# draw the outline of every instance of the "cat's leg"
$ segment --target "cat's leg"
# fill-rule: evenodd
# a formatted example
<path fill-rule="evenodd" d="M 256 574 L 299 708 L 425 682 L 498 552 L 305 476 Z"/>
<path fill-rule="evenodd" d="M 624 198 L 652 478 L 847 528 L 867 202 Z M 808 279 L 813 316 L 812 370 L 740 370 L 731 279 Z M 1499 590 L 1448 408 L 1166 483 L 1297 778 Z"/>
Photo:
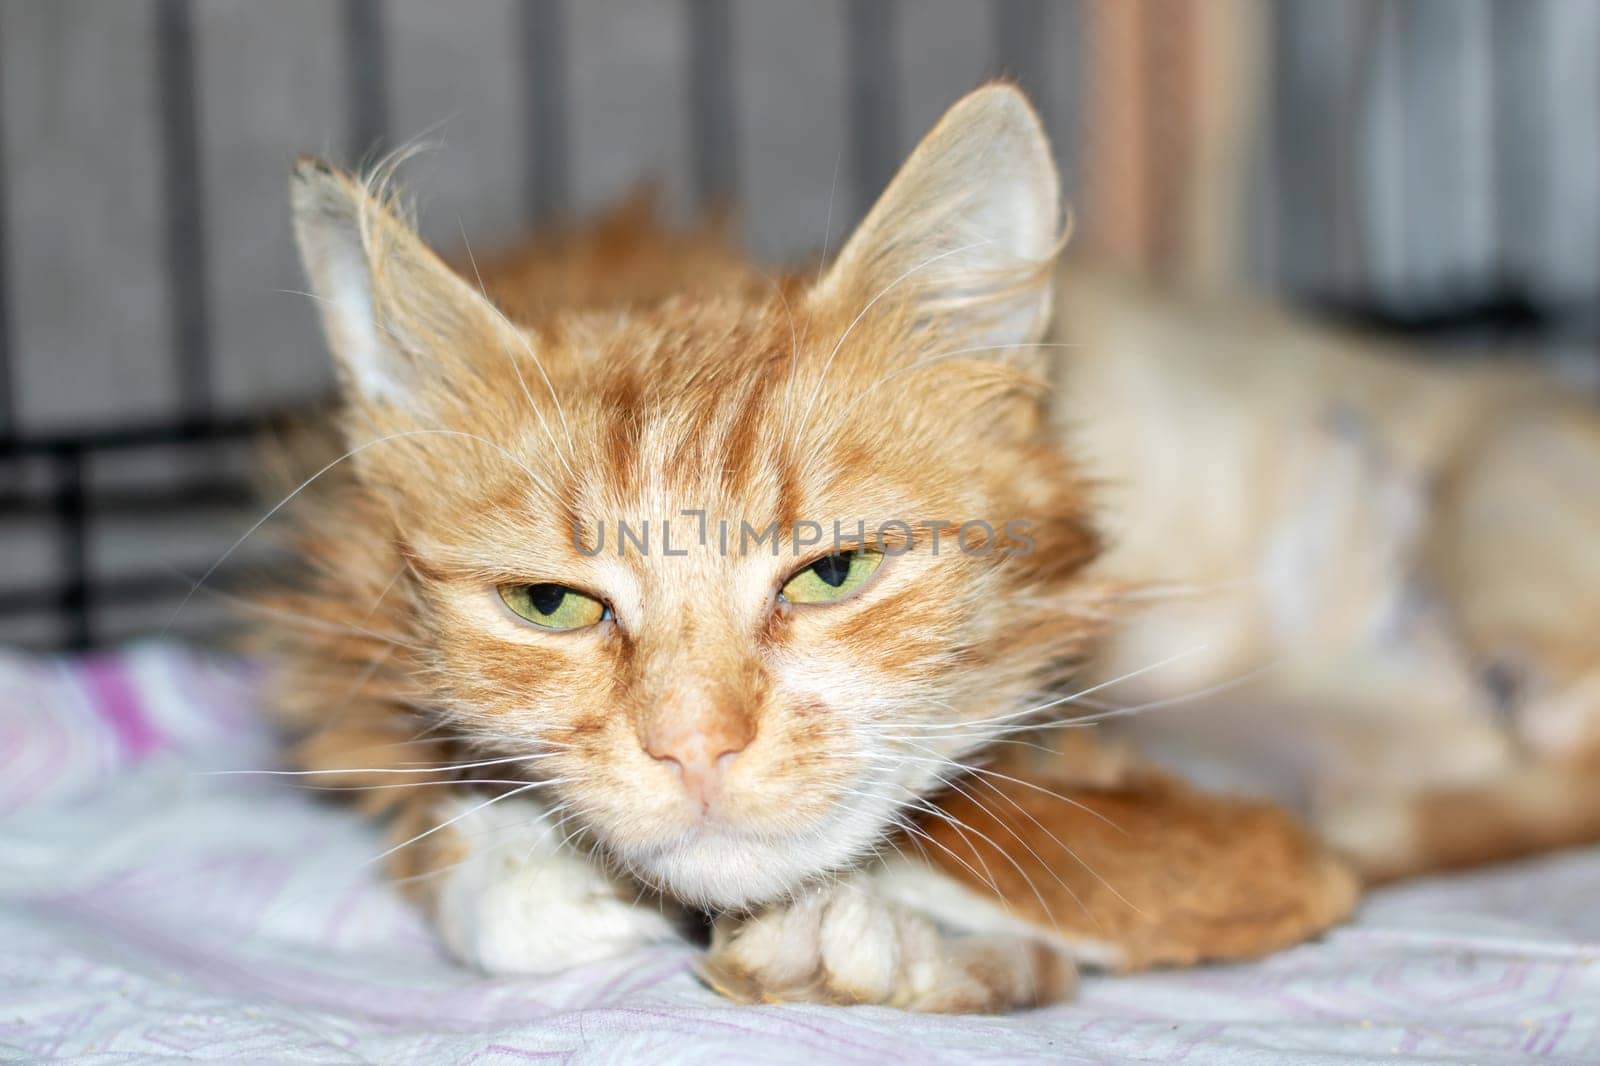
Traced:
<path fill-rule="evenodd" d="M 460 795 L 445 801 L 417 805 L 396 824 L 407 836 L 449 820 L 450 825 L 398 854 L 412 853 L 407 865 L 397 869 L 409 887 L 431 907 L 441 937 L 456 957 L 491 974 L 547 973 L 626 952 L 641 945 L 675 939 L 679 933 L 664 903 L 651 895 L 640 899 L 639 887 L 611 876 L 586 854 L 566 843 L 566 830 L 537 799 L 509 798 L 486 805 L 482 795 Z"/>
<path fill-rule="evenodd" d="M 940 818 L 923 822 L 927 859 L 976 895 L 1002 900 L 1008 912 L 1070 949 L 1080 960 L 1118 969 L 1255 957 L 1318 934 L 1349 914 L 1358 896 L 1358 879 L 1304 826 L 1272 803 L 1206 792 L 1131 761 L 1093 777 L 1064 757 L 1027 755 L 963 781 L 939 802 Z"/>
<path fill-rule="evenodd" d="M 715 989 L 742 1002 L 802 1001 L 841 1004 L 878 1004 L 931 1012 L 991 1012 L 1058 1001 L 1072 994 L 1076 971 L 1069 951 L 981 900 L 973 901 L 962 887 L 927 865 L 897 859 L 797 891 L 790 899 L 741 916 L 724 916 L 715 924 L 711 949 L 700 970 Z"/>

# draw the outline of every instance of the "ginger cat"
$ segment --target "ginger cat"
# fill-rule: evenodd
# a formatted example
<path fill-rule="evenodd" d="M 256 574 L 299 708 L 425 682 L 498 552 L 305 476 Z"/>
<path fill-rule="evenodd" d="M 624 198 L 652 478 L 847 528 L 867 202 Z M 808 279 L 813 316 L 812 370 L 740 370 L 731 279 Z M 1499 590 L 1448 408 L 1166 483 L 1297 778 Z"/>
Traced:
<path fill-rule="evenodd" d="M 663 234 L 632 213 L 459 273 L 431 253 L 383 193 L 310 159 L 291 182 L 296 231 L 343 387 L 338 427 L 349 450 L 311 481 L 294 534 L 307 574 L 271 597 L 277 712 L 295 736 L 293 759 L 393 821 L 393 866 L 460 958 L 493 972 L 545 972 L 680 935 L 700 911 L 714 920 L 705 978 L 737 998 L 882 1003 L 923 1010 L 999 1010 L 1065 996 L 1078 960 L 1116 967 L 1255 955 L 1320 931 L 1353 905 L 1354 878 L 1276 807 L 1208 795 L 1067 732 L 1055 747 L 1018 745 L 1011 734 L 1076 702 L 1068 679 L 1125 604 L 1127 589 L 1095 565 L 1103 546 L 1092 476 L 1049 412 L 1047 332 L 1062 225 L 1059 181 L 1038 119 L 1015 88 L 991 85 L 958 102 L 921 145 L 822 276 L 770 279 L 712 237 Z"/>

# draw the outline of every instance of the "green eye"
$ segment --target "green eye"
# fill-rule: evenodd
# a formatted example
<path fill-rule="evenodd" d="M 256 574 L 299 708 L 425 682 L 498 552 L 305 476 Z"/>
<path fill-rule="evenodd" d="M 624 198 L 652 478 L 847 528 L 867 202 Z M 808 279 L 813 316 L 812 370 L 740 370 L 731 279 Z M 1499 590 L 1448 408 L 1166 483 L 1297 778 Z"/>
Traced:
<path fill-rule="evenodd" d="M 507 606 L 519 616 L 540 627 L 555 630 L 575 630 L 594 625 L 609 615 L 609 609 L 600 601 L 567 586 L 551 583 L 532 584 L 505 584 L 498 587 L 498 593 Z"/>
<path fill-rule="evenodd" d="M 846 597 L 863 585 L 882 562 L 881 552 L 865 550 L 851 550 L 832 554 L 817 560 L 791 576 L 781 590 L 782 597 L 790 602 L 800 604 L 818 604 L 835 602 Z"/>

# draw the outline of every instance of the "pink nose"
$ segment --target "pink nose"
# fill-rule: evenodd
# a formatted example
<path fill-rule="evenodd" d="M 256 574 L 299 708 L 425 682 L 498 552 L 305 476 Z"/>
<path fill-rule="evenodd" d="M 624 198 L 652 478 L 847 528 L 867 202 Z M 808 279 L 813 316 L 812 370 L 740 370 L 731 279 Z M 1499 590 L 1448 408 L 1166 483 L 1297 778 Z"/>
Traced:
<path fill-rule="evenodd" d="M 704 805 L 716 794 L 730 765 L 749 744 L 752 735 L 747 723 L 741 719 L 730 721 L 671 721 L 651 724 L 643 739 L 643 747 L 655 760 L 675 766 L 685 791 Z"/>

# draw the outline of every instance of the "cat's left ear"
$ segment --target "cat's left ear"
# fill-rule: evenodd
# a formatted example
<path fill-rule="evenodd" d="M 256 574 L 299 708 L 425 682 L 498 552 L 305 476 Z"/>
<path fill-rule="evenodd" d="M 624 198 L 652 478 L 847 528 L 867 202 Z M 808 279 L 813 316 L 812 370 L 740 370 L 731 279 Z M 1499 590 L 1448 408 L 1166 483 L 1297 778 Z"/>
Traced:
<path fill-rule="evenodd" d="M 1049 323 L 1053 265 L 1063 241 L 1060 181 L 1042 125 L 1024 95 L 1012 85 L 994 84 L 976 90 L 957 102 L 918 146 L 845 246 L 812 296 L 814 300 L 854 302 L 858 307 L 876 299 L 913 300 L 919 322 L 950 326 L 977 345 L 1024 345 L 1040 339 Z"/>
<path fill-rule="evenodd" d="M 526 343 L 486 298 L 437 257 L 391 207 L 356 179 L 309 156 L 297 162 L 290 185 L 296 239 L 320 309 L 325 333 L 350 400 L 399 412 L 417 412 L 449 382 L 461 385 L 461 375 L 443 373 L 445 367 L 468 360 L 474 351 Z"/>

